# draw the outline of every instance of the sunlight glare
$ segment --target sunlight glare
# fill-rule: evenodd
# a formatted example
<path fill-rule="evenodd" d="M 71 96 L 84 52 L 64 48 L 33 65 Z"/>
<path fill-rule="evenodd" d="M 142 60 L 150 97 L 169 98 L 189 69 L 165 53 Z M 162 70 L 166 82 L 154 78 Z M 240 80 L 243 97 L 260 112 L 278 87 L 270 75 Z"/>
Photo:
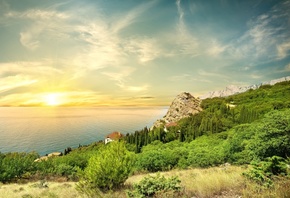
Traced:
<path fill-rule="evenodd" d="M 50 93 L 52 94 L 47 94 L 45 97 L 45 101 L 46 105 L 51 106 L 56 106 L 60 104 L 59 97 L 59 95 L 54 93 Z"/>

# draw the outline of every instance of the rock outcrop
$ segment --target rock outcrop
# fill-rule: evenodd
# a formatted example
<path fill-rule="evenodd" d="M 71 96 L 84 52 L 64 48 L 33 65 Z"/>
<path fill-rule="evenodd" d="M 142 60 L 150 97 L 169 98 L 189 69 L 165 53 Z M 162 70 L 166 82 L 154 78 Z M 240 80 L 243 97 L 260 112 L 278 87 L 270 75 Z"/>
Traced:
<path fill-rule="evenodd" d="M 64 155 L 60 152 L 54 152 L 47 155 L 48 156 L 43 156 L 39 158 L 38 158 L 35 160 L 33 161 L 36 162 L 47 161 L 48 159 L 49 158 L 54 157 L 58 157 Z"/>
<path fill-rule="evenodd" d="M 203 110 L 200 106 L 201 100 L 198 98 L 193 97 L 190 93 L 184 92 L 180 94 L 173 100 L 173 101 L 169 108 L 167 113 L 166 114 L 162 119 L 158 120 L 154 123 L 153 127 L 158 127 L 167 123 L 176 122 L 185 117 L 198 113 Z"/>
<path fill-rule="evenodd" d="M 214 91 L 208 93 L 202 96 L 199 97 L 202 99 L 218 97 L 224 97 L 236 94 L 245 92 L 248 90 L 252 89 L 256 89 L 263 85 L 273 85 L 277 83 L 286 81 L 290 81 L 290 76 L 286 76 L 288 77 L 284 77 L 277 79 L 276 79 L 258 84 L 256 84 L 248 86 L 239 86 L 233 85 L 227 86 L 224 90 Z"/>

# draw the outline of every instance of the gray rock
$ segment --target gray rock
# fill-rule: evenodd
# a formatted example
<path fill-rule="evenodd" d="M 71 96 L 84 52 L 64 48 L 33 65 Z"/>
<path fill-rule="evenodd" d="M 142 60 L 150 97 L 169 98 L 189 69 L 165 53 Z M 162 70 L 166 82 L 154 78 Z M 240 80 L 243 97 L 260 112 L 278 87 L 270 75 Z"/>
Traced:
<path fill-rule="evenodd" d="M 185 117 L 198 113 L 203 110 L 200 106 L 201 100 L 198 98 L 193 97 L 190 93 L 184 92 L 180 94 L 173 100 L 173 101 L 165 116 L 161 119 L 156 121 L 153 126 L 154 127 L 159 127 L 164 124 L 169 123 L 176 122 Z"/>

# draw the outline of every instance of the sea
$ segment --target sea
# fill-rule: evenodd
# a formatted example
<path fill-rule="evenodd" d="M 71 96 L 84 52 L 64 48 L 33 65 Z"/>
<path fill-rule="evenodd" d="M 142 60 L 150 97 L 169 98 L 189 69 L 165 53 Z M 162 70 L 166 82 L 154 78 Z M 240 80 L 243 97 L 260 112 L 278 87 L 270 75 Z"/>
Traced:
<path fill-rule="evenodd" d="M 150 128 L 156 120 L 161 118 L 166 114 L 168 107 L 96 107 L 92 108 L 62 107 L 0 107 L 0 153 L 17 152 L 30 152 L 34 151 L 42 155 L 54 152 L 63 152 L 66 147 L 76 148 L 80 145 L 86 145 L 103 140 L 105 136 L 115 131 L 121 132 L 122 134 L 133 133 L 146 127 Z"/>

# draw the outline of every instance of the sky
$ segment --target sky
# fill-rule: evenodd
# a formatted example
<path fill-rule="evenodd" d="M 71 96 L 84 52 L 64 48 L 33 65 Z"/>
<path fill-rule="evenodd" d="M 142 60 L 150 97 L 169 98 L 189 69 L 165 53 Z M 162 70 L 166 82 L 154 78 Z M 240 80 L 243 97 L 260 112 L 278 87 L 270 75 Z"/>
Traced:
<path fill-rule="evenodd" d="M 197 0 L 75 0 L 60 1 L 56 0 L 0 0 L 0 106 L 155 106 L 169 106 L 174 97 L 180 93 L 186 91 L 197 97 L 211 91 L 224 89 L 227 85 L 250 85 L 290 75 L 290 0 L 215 0 L 211 1 Z"/>

